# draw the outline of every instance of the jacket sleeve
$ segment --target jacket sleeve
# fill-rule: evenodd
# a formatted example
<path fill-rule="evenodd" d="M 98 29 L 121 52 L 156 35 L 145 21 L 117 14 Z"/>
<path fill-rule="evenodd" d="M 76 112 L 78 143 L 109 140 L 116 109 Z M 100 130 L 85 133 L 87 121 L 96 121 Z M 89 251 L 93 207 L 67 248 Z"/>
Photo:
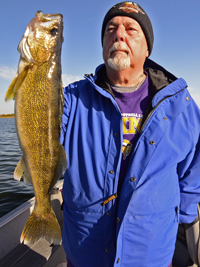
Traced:
<path fill-rule="evenodd" d="M 197 205 L 200 201 L 200 120 L 199 111 L 200 110 L 196 109 L 196 112 L 190 115 L 194 115 L 192 119 L 195 124 L 193 123 L 188 131 L 188 139 L 191 144 L 191 149 L 186 157 L 183 161 L 178 164 L 178 169 L 177 169 L 179 177 L 180 195 L 180 209 L 179 216 L 180 214 L 179 221 L 182 223 L 190 223 L 194 221 L 198 214 Z"/>
<path fill-rule="evenodd" d="M 64 108 L 62 118 L 62 123 L 60 139 L 61 144 L 64 145 L 65 135 L 67 126 L 70 113 L 71 107 L 71 89 L 70 84 L 69 86 L 64 88 Z"/>

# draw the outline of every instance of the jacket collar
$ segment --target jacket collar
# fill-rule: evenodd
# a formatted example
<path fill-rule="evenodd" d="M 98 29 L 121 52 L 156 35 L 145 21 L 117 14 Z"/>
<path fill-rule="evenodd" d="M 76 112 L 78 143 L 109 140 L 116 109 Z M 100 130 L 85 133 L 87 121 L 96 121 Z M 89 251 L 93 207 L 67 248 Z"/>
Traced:
<path fill-rule="evenodd" d="M 144 65 L 144 69 L 148 74 L 151 87 L 151 93 L 145 114 L 144 115 L 144 119 L 146 118 L 151 111 L 157 104 L 161 100 L 166 97 L 174 94 L 178 91 L 188 86 L 187 85 L 186 83 L 183 79 L 179 79 L 165 69 L 161 66 L 153 61 L 149 59 L 147 59 Z M 106 69 L 105 64 L 101 64 L 96 70 L 95 75 L 93 79 L 96 85 L 103 89 L 113 96 L 114 100 L 115 98 L 113 92 L 109 84 L 109 81 L 106 73 Z"/>
<path fill-rule="evenodd" d="M 177 79 L 175 76 L 153 61 L 149 59 L 147 59 L 144 65 L 144 69 L 148 73 L 151 84 L 152 92 L 152 96 L 154 96 L 157 92 L 176 80 Z M 106 73 L 106 69 L 105 64 L 101 64 L 96 70 L 94 78 L 95 82 L 95 84 L 112 94 L 112 90 L 110 87 L 108 79 Z"/>

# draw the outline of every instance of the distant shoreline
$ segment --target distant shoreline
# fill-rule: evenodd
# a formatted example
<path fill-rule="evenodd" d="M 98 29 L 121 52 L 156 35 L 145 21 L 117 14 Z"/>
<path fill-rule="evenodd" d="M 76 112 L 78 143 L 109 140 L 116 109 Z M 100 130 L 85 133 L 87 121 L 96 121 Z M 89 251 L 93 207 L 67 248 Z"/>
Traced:
<path fill-rule="evenodd" d="M 0 114 L 0 118 L 14 118 L 14 113 L 10 114 Z"/>

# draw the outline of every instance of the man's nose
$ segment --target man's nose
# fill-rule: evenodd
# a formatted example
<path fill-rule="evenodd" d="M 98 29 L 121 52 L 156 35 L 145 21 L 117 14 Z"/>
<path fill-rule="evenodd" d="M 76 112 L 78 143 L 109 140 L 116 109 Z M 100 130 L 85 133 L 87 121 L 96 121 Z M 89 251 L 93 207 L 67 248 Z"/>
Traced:
<path fill-rule="evenodd" d="M 120 41 L 125 41 L 125 35 L 124 30 L 120 25 L 116 30 L 114 40 L 115 42 Z"/>

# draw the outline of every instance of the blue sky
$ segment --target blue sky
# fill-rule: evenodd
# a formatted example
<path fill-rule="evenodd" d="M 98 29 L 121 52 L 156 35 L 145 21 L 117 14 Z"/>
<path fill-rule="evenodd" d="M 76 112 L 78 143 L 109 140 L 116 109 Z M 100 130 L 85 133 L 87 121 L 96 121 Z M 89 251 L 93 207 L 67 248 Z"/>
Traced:
<path fill-rule="evenodd" d="M 82 78 L 85 73 L 93 73 L 97 65 L 103 63 L 101 41 L 101 27 L 104 16 L 110 7 L 121 1 L 109 0 L 85 0 L 79 1 L 57 0 L 1 0 L 2 3 L 0 11 L 0 28 L 1 32 L 0 51 L 0 114 L 14 113 L 14 100 L 7 104 L 4 100 L 5 93 L 16 72 L 19 59 L 19 55 L 17 51 L 17 47 L 24 33 L 26 27 L 37 11 L 41 9 L 43 13 L 62 13 L 64 18 L 64 41 L 62 49 L 62 64 L 63 82 L 65 86 L 70 82 Z M 199 64 L 200 56 L 200 0 L 138 0 L 137 3 L 141 5 L 149 16 L 153 24 L 155 38 L 153 50 L 150 58 L 160 64 L 176 76 L 184 78 L 187 81 L 189 90 L 195 100 L 200 108 L 200 91 L 198 81 L 200 74 L 200 68 Z"/>

